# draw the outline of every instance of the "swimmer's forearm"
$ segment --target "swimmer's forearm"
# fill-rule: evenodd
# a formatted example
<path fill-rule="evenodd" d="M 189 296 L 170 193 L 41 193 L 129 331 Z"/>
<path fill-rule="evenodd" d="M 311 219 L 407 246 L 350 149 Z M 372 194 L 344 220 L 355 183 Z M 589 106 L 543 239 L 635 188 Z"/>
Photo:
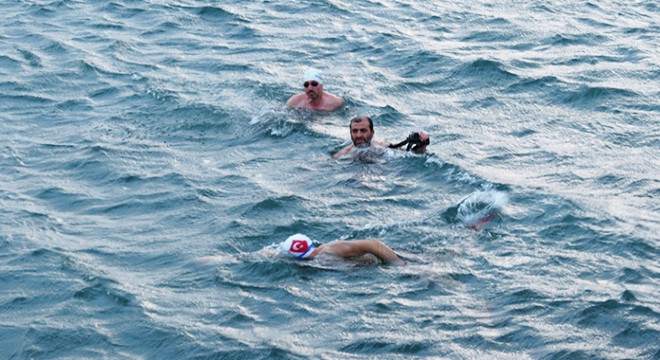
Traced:
<path fill-rule="evenodd" d="M 378 239 L 365 239 L 363 240 L 357 240 L 350 242 L 355 245 L 360 255 L 364 255 L 369 253 L 375 256 L 379 259 L 384 262 L 391 263 L 397 263 L 401 261 L 398 256 L 388 246 L 383 243 Z"/>
<path fill-rule="evenodd" d="M 386 245 L 379 240 L 375 239 L 372 239 L 372 246 L 371 244 L 372 249 L 371 253 L 380 259 L 385 262 L 392 263 L 400 262 L 399 257 Z"/>

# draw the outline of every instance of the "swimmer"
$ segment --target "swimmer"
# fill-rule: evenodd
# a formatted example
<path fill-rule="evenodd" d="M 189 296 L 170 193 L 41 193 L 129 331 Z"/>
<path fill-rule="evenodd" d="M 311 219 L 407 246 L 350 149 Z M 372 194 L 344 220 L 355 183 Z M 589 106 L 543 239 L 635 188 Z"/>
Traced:
<path fill-rule="evenodd" d="M 298 259 L 312 259 L 321 255 L 329 255 L 345 259 L 354 259 L 371 254 L 383 262 L 389 264 L 403 265 L 405 264 L 393 250 L 377 239 L 366 239 L 347 241 L 337 240 L 324 244 L 320 244 L 311 240 L 310 238 L 302 234 L 295 234 L 286 239 L 279 247 L 281 252 Z"/>
<path fill-rule="evenodd" d="M 302 108 L 320 111 L 331 112 L 336 110 L 344 105 L 344 99 L 324 91 L 322 78 L 318 70 L 312 68 L 305 72 L 303 79 L 303 88 L 304 92 L 293 96 L 287 101 L 286 105 L 291 108 Z"/>
<path fill-rule="evenodd" d="M 342 149 L 333 155 L 334 159 L 350 153 L 355 148 L 366 148 L 371 146 L 380 147 L 398 148 L 404 145 L 408 145 L 406 150 L 418 153 L 425 153 L 427 144 L 430 144 L 430 137 L 422 131 L 413 133 L 405 140 L 397 144 L 387 144 L 381 141 L 373 140 L 374 134 L 373 123 L 372 119 L 366 116 L 358 116 L 350 120 L 349 127 L 352 143 Z"/>

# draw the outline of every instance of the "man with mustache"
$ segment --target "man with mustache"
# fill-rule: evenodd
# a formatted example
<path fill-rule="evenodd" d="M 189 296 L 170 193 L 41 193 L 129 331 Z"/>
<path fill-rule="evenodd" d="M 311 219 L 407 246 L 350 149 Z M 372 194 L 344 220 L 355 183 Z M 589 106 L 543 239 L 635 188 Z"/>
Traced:
<path fill-rule="evenodd" d="M 286 106 L 293 108 L 302 108 L 319 111 L 329 112 L 337 110 L 344 105 L 344 99 L 324 91 L 322 78 L 318 70 L 312 68 L 305 72 L 303 79 L 304 92 L 293 96 L 287 101 Z"/>
<path fill-rule="evenodd" d="M 371 146 L 395 148 L 408 144 L 407 150 L 417 153 L 422 153 L 426 151 L 426 146 L 430 143 L 430 139 L 428 135 L 422 131 L 416 133 L 412 133 L 406 140 L 398 144 L 389 144 L 379 141 L 373 141 L 374 132 L 372 119 L 366 116 L 359 116 L 352 119 L 349 124 L 350 134 L 352 143 L 339 151 L 333 155 L 334 159 L 350 153 L 354 148 L 366 148 Z"/>

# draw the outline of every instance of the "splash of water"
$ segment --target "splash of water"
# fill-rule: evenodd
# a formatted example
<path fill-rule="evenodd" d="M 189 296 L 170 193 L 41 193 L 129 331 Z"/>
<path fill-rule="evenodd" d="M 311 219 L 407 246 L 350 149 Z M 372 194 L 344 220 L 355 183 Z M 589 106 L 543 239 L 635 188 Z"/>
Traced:
<path fill-rule="evenodd" d="M 491 220 L 499 216 L 502 209 L 508 202 L 508 196 L 503 192 L 492 190 L 480 190 L 472 193 L 461 199 L 458 206 L 457 219 L 463 223 L 467 227 L 477 230 L 485 226 Z"/>

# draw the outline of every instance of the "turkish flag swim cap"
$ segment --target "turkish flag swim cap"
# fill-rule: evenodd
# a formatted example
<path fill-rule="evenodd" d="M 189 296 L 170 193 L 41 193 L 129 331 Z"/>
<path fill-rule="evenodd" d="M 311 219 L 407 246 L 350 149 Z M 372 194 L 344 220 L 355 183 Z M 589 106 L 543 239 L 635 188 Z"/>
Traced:
<path fill-rule="evenodd" d="M 295 234 L 286 239 L 280 246 L 282 252 L 294 257 L 301 259 L 305 258 L 311 255 L 312 250 L 314 247 L 312 240 L 308 237 L 302 234 Z"/>

